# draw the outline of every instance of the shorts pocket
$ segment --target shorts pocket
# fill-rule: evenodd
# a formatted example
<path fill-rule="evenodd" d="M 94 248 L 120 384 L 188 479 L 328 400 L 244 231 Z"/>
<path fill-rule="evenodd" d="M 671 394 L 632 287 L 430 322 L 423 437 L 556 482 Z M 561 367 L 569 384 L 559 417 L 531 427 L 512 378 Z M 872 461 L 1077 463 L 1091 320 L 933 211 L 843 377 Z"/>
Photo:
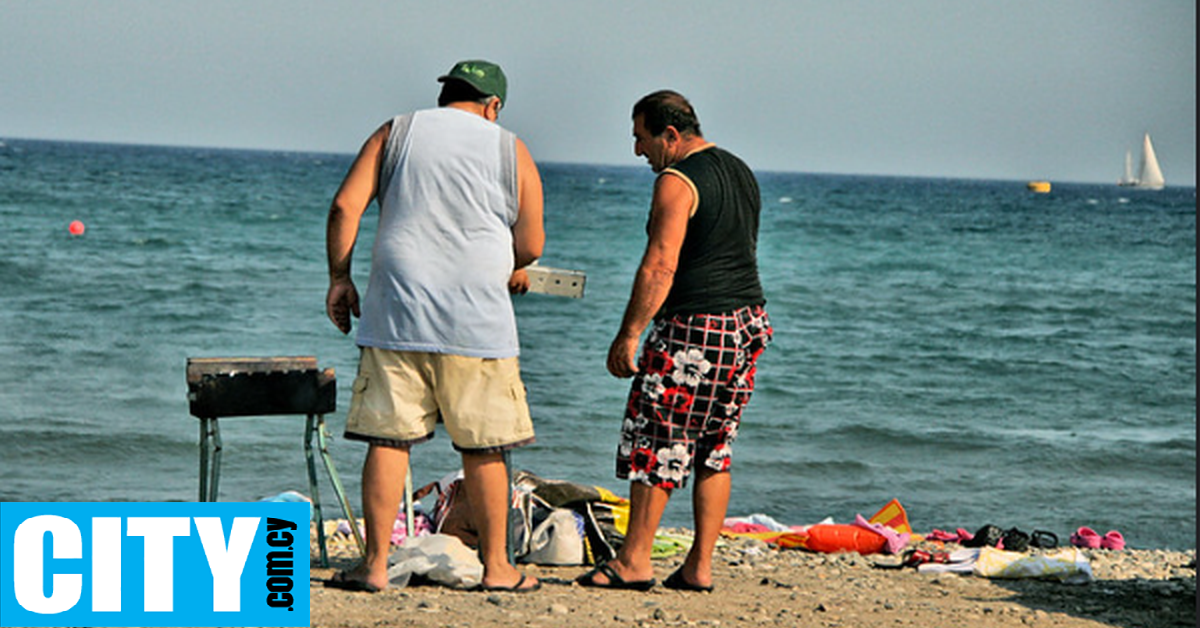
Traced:
<path fill-rule="evenodd" d="M 513 400 L 522 403 L 526 403 L 527 390 L 524 383 L 518 380 L 510 385 L 510 394 Z"/>
<path fill-rule="evenodd" d="M 365 395 L 370 383 L 370 376 L 359 376 L 354 379 L 352 386 L 352 394 L 350 406 L 347 417 L 349 421 L 357 422 L 364 407 L 365 403 Z"/>

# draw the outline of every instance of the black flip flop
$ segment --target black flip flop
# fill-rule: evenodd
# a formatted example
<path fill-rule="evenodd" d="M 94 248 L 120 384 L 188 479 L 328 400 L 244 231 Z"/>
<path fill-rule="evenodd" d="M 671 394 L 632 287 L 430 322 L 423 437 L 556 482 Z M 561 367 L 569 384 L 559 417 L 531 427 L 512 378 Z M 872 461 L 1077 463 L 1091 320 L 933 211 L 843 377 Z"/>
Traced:
<path fill-rule="evenodd" d="M 1012 528 L 1004 532 L 1002 538 L 1004 550 L 1019 552 L 1027 552 L 1030 546 L 1030 535 L 1016 528 Z"/>
<path fill-rule="evenodd" d="M 381 588 L 366 582 L 348 577 L 346 571 L 337 572 L 333 577 L 324 581 L 324 587 L 328 588 L 359 592 L 377 593 L 383 590 Z"/>
<path fill-rule="evenodd" d="M 714 586 L 701 586 L 689 582 L 682 576 L 682 568 L 675 571 L 663 581 L 663 586 L 670 589 L 695 592 L 713 592 Z"/>
<path fill-rule="evenodd" d="M 994 547 L 1003 539 L 1004 531 L 994 525 L 988 524 L 979 529 L 974 535 L 972 539 L 960 543 L 965 547 Z"/>
<path fill-rule="evenodd" d="M 523 573 L 520 578 L 514 585 L 508 586 L 485 586 L 481 584 L 474 590 L 485 592 L 530 593 L 541 589 L 541 585 L 540 581 L 530 587 L 522 587 L 528 578 Z"/>
<path fill-rule="evenodd" d="M 1031 536 L 1030 545 L 1032 547 L 1044 549 L 1054 549 L 1058 547 L 1059 543 L 1058 536 L 1051 532 L 1040 530 L 1034 530 Z"/>
<path fill-rule="evenodd" d="M 620 590 L 648 591 L 656 585 L 656 579 L 636 581 L 627 581 L 620 577 L 606 561 L 598 565 L 592 570 L 576 579 L 577 583 L 584 587 Z M 605 575 L 608 579 L 607 583 L 597 583 L 594 577 L 597 573 Z"/>

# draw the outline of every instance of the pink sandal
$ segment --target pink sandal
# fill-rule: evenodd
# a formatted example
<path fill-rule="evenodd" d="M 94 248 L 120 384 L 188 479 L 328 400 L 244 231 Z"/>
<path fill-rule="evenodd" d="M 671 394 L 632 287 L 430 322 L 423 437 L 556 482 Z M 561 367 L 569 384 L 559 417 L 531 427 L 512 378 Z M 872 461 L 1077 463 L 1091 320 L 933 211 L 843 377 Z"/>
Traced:
<path fill-rule="evenodd" d="M 954 542 L 959 541 L 959 535 L 938 529 L 935 529 L 924 538 L 931 541 Z"/>
<path fill-rule="evenodd" d="M 1100 547 L 1104 549 L 1117 551 L 1125 549 L 1125 541 L 1122 534 L 1119 531 L 1113 530 L 1106 533 L 1100 541 Z"/>
<path fill-rule="evenodd" d="M 1073 546 L 1082 548 L 1097 549 L 1101 547 L 1102 543 L 1102 539 L 1099 534 L 1090 528 L 1085 526 L 1080 528 L 1070 536 L 1070 541 Z"/>

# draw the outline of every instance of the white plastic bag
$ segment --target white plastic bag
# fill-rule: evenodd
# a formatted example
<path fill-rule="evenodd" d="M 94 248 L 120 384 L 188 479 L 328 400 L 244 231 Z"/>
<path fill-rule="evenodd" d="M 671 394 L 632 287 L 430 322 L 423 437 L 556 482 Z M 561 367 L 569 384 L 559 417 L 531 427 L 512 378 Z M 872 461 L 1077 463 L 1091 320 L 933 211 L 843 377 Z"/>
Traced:
<path fill-rule="evenodd" d="M 403 588 L 414 574 L 424 576 L 443 585 L 458 588 L 470 588 L 481 583 L 483 575 L 483 566 L 474 550 L 468 547 L 458 537 L 442 534 L 433 534 L 408 539 L 389 556 L 388 578 L 390 585 Z"/>

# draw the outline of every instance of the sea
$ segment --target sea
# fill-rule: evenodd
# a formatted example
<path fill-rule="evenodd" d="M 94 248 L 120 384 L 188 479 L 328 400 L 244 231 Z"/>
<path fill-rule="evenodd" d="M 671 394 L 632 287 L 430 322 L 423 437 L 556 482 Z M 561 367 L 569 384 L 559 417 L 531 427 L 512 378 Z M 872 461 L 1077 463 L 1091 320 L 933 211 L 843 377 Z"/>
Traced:
<path fill-rule="evenodd" d="M 1078 527 L 1121 531 L 1132 548 L 1196 548 L 1196 188 L 1145 191 L 1106 185 L 1054 182 L 1050 193 L 1032 193 L 1023 181 L 887 177 L 759 171 L 763 206 L 758 258 L 776 338 L 764 356 L 735 450 L 730 516 L 764 515 L 786 526 L 870 516 L 894 498 L 902 504 L 915 531 L 996 526 L 1054 532 L 1064 542 Z M 0 138 L 0 501 L 189 501 L 198 499 L 199 421 L 189 414 L 186 363 L 192 357 L 312 356 L 337 375 L 337 410 L 327 416 L 330 453 L 355 510 L 365 446 L 341 437 L 359 350 L 325 318 L 326 267 L 324 233 L 328 207 L 353 155 L 121 145 Z M 614 477 L 614 454 L 629 382 L 609 376 L 604 364 L 643 248 L 653 175 L 646 167 L 543 163 L 547 242 L 541 265 L 587 273 L 583 298 L 531 294 L 515 297 L 523 373 L 539 440 L 512 455 L 513 466 L 543 477 L 605 487 L 626 496 L 629 486 Z M 304 417 L 224 418 L 221 500 L 250 501 L 308 488 L 303 446 Z M 459 470 L 461 461 L 442 431 L 413 452 L 412 475 L 418 487 Z M 354 257 L 354 277 L 364 290 L 377 209 L 369 209 Z M 690 491 L 680 489 L 669 504 L 663 525 L 691 526 Z M 341 514 L 323 469 L 319 496 L 327 517 Z"/>

